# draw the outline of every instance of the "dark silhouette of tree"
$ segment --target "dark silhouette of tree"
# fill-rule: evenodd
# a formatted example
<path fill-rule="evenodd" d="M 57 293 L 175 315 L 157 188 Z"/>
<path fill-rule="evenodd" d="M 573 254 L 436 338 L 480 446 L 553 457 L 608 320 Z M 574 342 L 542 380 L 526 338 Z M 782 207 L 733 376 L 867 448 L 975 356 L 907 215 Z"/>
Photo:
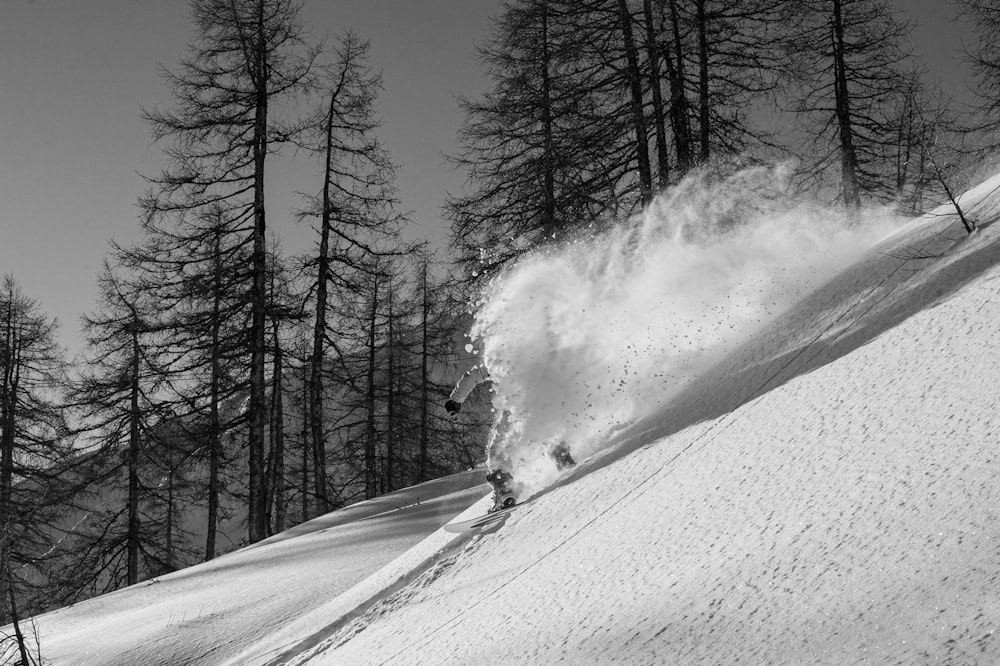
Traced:
<path fill-rule="evenodd" d="M 645 43 L 645 51 L 648 64 L 647 71 L 649 88 L 651 92 L 652 122 L 655 134 L 656 160 L 659 187 L 666 187 L 670 181 L 670 155 L 668 147 L 669 139 L 667 120 L 667 107 L 662 94 L 663 77 L 661 73 L 661 35 L 666 36 L 663 11 L 654 11 L 653 0 L 643 0 L 642 15 Z"/>
<path fill-rule="evenodd" d="M 620 56 L 618 5 L 597 12 L 588 2 L 524 0 L 507 4 L 494 22 L 493 37 L 479 52 L 493 86 L 480 100 L 460 100 L 467 119 L 460 133 L 461 151 L 450 158 L 456 166 L 466 170 L 469 180 L 468 193 L 449 199 L 447 214 L 452 223 L 452 243 L 461 264 L 481 277 L 543 239 L 563 238 L 566 234 L 599 220 L 620 191 L 633 192 L 636 176 L 631 161 L 638 143 L 627 102 L 623 103 L 621 93 L 629 88 L 607 62 Z"/>
<path fill-rule="evenodd" d="M 380 78 L 369 70 L 366 61 L 370 45 L 349 31 L 340 40 L 335 50 L 335 62 L 325 70 L 323 80 L 324 102 L 310 123 L 310 141 L 304 146 L 322 158 L 324 176 L 320 195 L 311 198 L 302 219 L 317 219 L 317 245 L 315 253 L 306 259 L 306 269 L 309 274 L 314 316 L 309 375 L 309 424 L 313 455 L 314 490 L 318 512 L 331 509 L 327 453 L 328 424 L 326 401 L 331 352 L 335 359 L 344 353 L 339 347 L 341 335 L 330 306 L 347 294 L 361 290 L 373 257 L 398 252 L 396 239 L 402 219 L 395 211 L 395 169 L 377 138 L 378 121 L 374 106 L 381 87 Z"/>
<path fill-rule="evenodd" d="M 73 403 L 94 457 L 90 460 L 92 474 L 87 487 L 95 496 L 88 508 L 88 516 L 76 532 L 78 558 L 75 563 L 78 592 L 101 593 L 138 582 L 142 576 L 160 573 L 176 560 L 173 551 L 176 521 L 170 521 L 171 502 L 155 509 L 157 489 L 162 478 L 161 469 L 151 465 L 153 450 L 162 445 L 162 418 L 167 412 L 159 397 L 165 382 L 156 354 L 158 321 L 150 300 L 132 283 L 124 281 L 108 263 L 99 277 L 100 299 L 97 311 L 84 317 L 83 323 L 88 352 L 73 391 Z M 112 499 L 123 495 L 122 505 Z"/>
<path fill-rule="evenodd" d="M 695 164 L 692 132 L 690 122 L 690 105 L 688 101 L 688 81 L 681 27 L 679 0 L 660 0 L 659 5 L 663 29 L 662 38 L 657 42 L 658 49 L 663 55 L 670 92 L 669 116 L 677 168 L 681 175 L 687 173 Z"/>
<path fill-rule="evenodd" d="M 268 155 L 297 129 L 278 114 L 284 103 L 306 86 L 317 51 L 306 44 L 300 16 L 300 4 L 292 0 L 193 0 L 191 7 L 197 34 L 188 56 L 182 59 L 176 72 L 165 72 L 176 105 L 173 111 L 148 111 L 144 114 L 158 141 L 170 140 L 165 152 L 172 165 L 153 181 L 153 191 L 142 200 L 148 216 L 179 214 L 212 205 L 222 207 L 227 216 L 243 225 L 239 231 L 251 246 L 250 394 L 248 409 L 249 480 L 248 530 L 251 543 L 267 535 L 265 448 L 267 435 L 266 366 L 266 278 L 265 167 Z"/>
<path fill-rule="evenodd" d="M 160 364 L 172 395 L 161 398 L 170 402 L 173 416 L 186 433 L 191 460 L 206 466 L 204 496 L 207 509 L 205 560 L 214 558 L 225 469 L 235 452 L 226 453 L 224 439 L 246 425 L 246 415 L 241 403 L 250 390 L 249 378 L 252 265 L 251 241 L 241 233 L 240 219 L 218 205 L 210 205 L 163 224 L 157 218 L 144 221 L 144 243 L 119 253 L 155 309 L 159 325 Z"/>
<path fill-rule="evenodd" d="M 267 523 L 271 534 L 285 530 L 287 523 L 286 448 L 286 414 L 285 401 L 286 385 L 293 383 L 286 375 L 289 371 L 286 359 L 297 326 L 307 318 L 302 306 L 303 296 L 297 293 L 291 270 L 282 256 L 276 243 L 269 254 L 268 271 L 269 285 L 268 320 L 270 325 L 269 348 L 272 359 L 270 407 L 269 419 L 270 429 L 270 445 L 267 458 Z"/>
<path fill-rule="evenodd" d="M 408 370 L 402 395 L 412 400 L 406 411 L 408 418 L 403 425 L 410 440 L 413 475 L 409 482 L 420 482 L 470 468 L 483 457 L 485 430 L 492 421 L 488 402 L 470 400 L 459 419 L 443 412 L 443 405 L 455 384 L 449 373 L 454 364 L 454 348 L 469 327 L 467 318 L 454 315 L 468 307 L 455 296 L 462 293 L 460 287 L 452 282 L 435 277 L 434 266 L 425 246 L 418 255 L 413 269 L 416 273 L 407 326 L 397 345 L 402 345 L 410 362 L 399 364 Z"/>
<path fill-rule="evenodd" d="M 983 152 L 992 153 L 1000 143 L 997 139 L 997 131 L 1000 127 L 1000 13 L 994 3 L 987 0 L 956 0 L 956 4 L 960 12 L 971 19 L 975 32 L 975 41 L 965 46 L 965 59 L 971 67 L 977 83 L 974 90 L 978 102 L 975 108 L 977 115 L 971 124 L 977 136 L 977 145 Z"/>
<path fill-rule="evenodd" d="M 622 33 L 626 75 L 630 96 L 630 115 L 635 135 L 637 168 L 640 185 L 640 201 L 644 207 L 652 200 L 652 170 L 649 153 L 649 136 L 647 131 L 646 114 L 638 49 L 633 33 L 633 19 L 629 6 L 628 0 L 617 0 L 619 26 Z"/>
<path fill-rule="evenodd" d="M 911 57 L 903 48 L 910 26 L 897 18 L 888 4 L 882 0 L 805 0 L 790 5 L 792 28 L 789 51 L 796 76 L 797 94 L 794 110 L 804 118 L 811 148 L 818 157 L 810 160 L 805 173 L 815 186 L 823 187 L 831 171 L 838 174 L 839 199 L 849 208 L 859 207 L 863 197 L 889 201 L 896 193 L 895 171 L 893 167 L 898 124 L 897 110 L 908 89 L 907 65 Z"/>
<path fill-rule="evenodd" d="M 947 200 L 947 195 L 938 176 L 938 166 L 954 171 L 963 158 L 961 147 L 962 130 L 947 98 L 936 87 L 929 87 L 924 81 L 921 69 L 910 73 L 907 87 L 895 110 L 896 124 L 896 138 L 894 147 L 895 197 L 900 213 L 917 216 Z"/>
<path fill-rule="evenodd" d="M 776 25 L 782 3 L 778 0 L 732 3 L 719 0 L 610 0 L 562 1 L 523 0 L 506 4 L 481 55 L 492 86 L 481 100 L 462 100 L 466 121 L 460 135 L 463 150 L 451 160 L 468 173 L 470 183 L 465 194 L 449 199 L 448 216 L 452 223 L 452 244 L 468 274 L 479 278 L 530 248 L 632 214 L 651 201 L 655 185 L 663 186 L 700 163 L 740 156 L 750 148 L 776 152 L 778 144 L 752 120 L 756 107 L 775 96 L 780 79 L 782 36 Z"/>
<path fill-rule="evenodd" d="M 6 275 L 0 283 L 0 622 L 11 622 L 18 611 L 29 614 L 51 605 L 46 585 L 53 576 L 58 555 L 53 547 L 58 535 L 59 523 L 69 508 L 70 481 L 67 477 L 67 462 L 70 452 L 69 434 L 60 402 L 65 380 L 65 364 L 56 340 L 57 323 L 42 312 L 38 302 L 26 296 L 12 275 Z M 20 651 L 25 643 L 18 641 Z"/>

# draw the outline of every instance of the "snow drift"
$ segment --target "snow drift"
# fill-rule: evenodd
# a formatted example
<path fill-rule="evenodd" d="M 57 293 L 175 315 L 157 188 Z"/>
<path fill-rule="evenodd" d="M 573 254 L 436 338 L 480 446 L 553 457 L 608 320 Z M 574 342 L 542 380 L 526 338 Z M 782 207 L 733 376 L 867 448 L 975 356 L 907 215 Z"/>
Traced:
<path fill-rule="evenodd" d="M 785 168 L 758 167 L 724 175 L 701 171 L 659 196 L 643 214 L 611 229 L 531 253 L 493 280 L 479 303 L 473 333 L 494 383 L 494 411 L 509 413 L 510 429 L 499 452 L 514 463 L 515 473 L 529 495 L 551 482 L 557 471 L 544 453 L 556 442 L 566 441 L 576 459 L 588 456 L 607 442 L 610 433 L 649 414 L 780 313 L 854 260 L 900 222 L 885 210 L 865 210 L 851 216 L 791 196 Z"/>

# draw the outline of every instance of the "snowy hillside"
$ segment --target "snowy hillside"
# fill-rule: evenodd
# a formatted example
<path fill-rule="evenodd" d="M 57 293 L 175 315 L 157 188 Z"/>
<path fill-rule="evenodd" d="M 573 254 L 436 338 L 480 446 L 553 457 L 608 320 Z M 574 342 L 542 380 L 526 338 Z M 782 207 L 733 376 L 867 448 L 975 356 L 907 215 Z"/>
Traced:
<path fill-rule="evenodd" d="M 1000 419 L 996 410 L 1000 351 L 1000 178 L 964 195 L 962 204 L 981 229 L 970 237 L 946 208 L 895 230 L 874 243 L 864 233 L 796 228 L 796 214 L 781 228 L 758 224 L 734 242 L 700 239 L 682 255 L 694 263 L 680 271 L 669 251 L 684 234 L 645 225 L 593 269 L 581 247 L 516 276 L 532 298 L 561 304 L 584 292 L 563 311 L 545 310 L 546 326 L 531 326 L 538 312 L 522 306 L 523 320 L 505 316 L 481 320 L 485 356 L 510 374 L 497 399 L 531 412 L 527 428 L 543 437 L 571 437 L 581 465 L 512 514 L 499 530 L 479 536 L 455 536 L 438 528 L 457 514 L 475 515 L 486 509 L 480 471 L 436 482 L 327 515 L 266 542 L 195 567 L 37 618 L 42 654 L 50 664 L 375 664 L 668 663 L 691 664 L 1000 663 L 1000 644 L 994 637 L 1000 618 Z M 561 402 L 530 400 L 532 365 L 514 365 L 513 343 L 532 352 L 531 330 L 546 330 L 537 349 L 567 349 L 580 366 L 563 364 L 544 387 L 565 397 Z M 714 277 L 687 305 L 675 299 L 656 305 L 669 283 L 681 294 L 693 269 Z M 525 305 L 514 279 L 485 306 L 493 313 Z M 537 463 L 539 489 L 552 478 Z M 573 318 L 579 310 L 595 311 L 594 321 Z M 602 287 L 599 277 L 614 277 L 615 290 Z M 685 336 L 698 342 L 677 351 Z"/>
<path fill-rule="evenodd" d="M 969 238 L 952 216 L 931 215 L 900 230 L 692 384 L 663 410 L 623 433 L 611 453 L 585 464 L 573 479 L 516 512 L 500 531 L 473 542 L 412 585 L 292 663 L 685 663 L 999 663 L 1000 646 L 993 636 L 1000 618 L 997 594 L 1000 577 L 1000 455 L 1000 418 L 996 415 L 1000 341 L 1000 240 L 996 226 L 1000 180 L 993 179 L 962 199 L 982 230 Z"/>

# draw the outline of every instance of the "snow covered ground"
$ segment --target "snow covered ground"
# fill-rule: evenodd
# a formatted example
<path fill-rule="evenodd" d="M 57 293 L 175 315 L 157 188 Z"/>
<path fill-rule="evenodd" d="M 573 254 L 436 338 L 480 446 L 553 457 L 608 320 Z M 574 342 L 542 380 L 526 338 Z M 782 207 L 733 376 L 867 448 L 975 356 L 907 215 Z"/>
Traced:
<path fill-rule="evenodd" d="M 437 480 L 367 501 L 304 523 L 270 539 L 205 563 L 37 617 L 44 664 L 89 666 L 266 663 L 325 627 L 427 566 L 423 560 L 447 546 L 449 539 L 437 529 L 489 491 L 480 470 Z M 365 580 L 381 568 L 381 578 Z"/>
<path fill-rule="evenodd" d="M 1000 177 L 964 195 L 962 205 L 982 226 L 970 237 L 946 208 L 899 228 L 868 249 L 840 255 L 847 268 L 816 272 L 820 279 L 738 335 L 712 340 L 709 354 L 681 368 L 683 388 L 667 393 L 651 389 L 654 367 L 632 384 L 630 394 L 647 391 L 625 425 L 605 419 L 612 440 L 590 446 L 596 453 L 517 511 L 497 531 L 469 537 L 437 529 L 454 515 L 483 512 L 485 489 L 472 473 L 337 512 L 263 543 L 211 562 L 37 618 L 43 656 L 52 664 L 538 664 L 561 663 L 1000 664 L 1000 425 L 997 409 L 1000 361 Z M 766 287 L 768 298 L 795 285 L 795 278 Z M 723 252 L 718 267 L 741 263 Z"/>

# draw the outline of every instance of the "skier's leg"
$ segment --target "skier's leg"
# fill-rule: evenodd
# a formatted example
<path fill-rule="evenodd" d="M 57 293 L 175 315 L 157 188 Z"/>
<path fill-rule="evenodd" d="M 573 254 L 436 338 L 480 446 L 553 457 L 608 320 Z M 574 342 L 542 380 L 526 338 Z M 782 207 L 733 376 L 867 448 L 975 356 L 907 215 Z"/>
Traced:
<path fill-rule="evenodd" d="M 487 466 L 489 472 L 486 478 L 493 488 L 493 505 L 490 512 L 512 505 L 516 502 L 516 497 L 511 488 L 512 477 L 510 460 L 507 454 L 508 437 L 510 433 L 510 417 L 508 412 L 503 411 L 498 418 L 492 429 L 487 449 Z"/>

